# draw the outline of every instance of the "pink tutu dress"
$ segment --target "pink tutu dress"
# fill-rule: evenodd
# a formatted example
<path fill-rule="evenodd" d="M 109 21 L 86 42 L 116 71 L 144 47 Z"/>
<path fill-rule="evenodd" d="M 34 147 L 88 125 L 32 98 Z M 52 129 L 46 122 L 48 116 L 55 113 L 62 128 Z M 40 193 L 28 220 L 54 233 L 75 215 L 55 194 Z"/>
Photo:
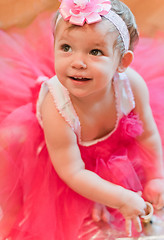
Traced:
<path fill-rule="evenodd" d="M 24 30 L 12 29 L 8 32 L 0 31 L 0 148 L 0 157 L 1 161 L 0 174 L 0 240 L 48 240 L 71 240 L 112 239 L 125 236 L 124 227 L 124 219 L 117 210 L 107 208 L 111 215 L 109 223 L 94 223 L 91 217 L 93 202 L 79 195 L 69 188 L 58 176 L 54 169 L 48 154 L 43 133 L 40 107 L 48 91 L 52 94 L 54 105 L 65 120 L 76 134 L 81 155 L 87 169 L 96 173 L 104 179 L 134 191 L 142 191 L 145 183 L 144 170 L 146 166 L 150 167 L 148 161 L 150 154 L 138 144 L 136 137 L 143 133 L 142 123 L 134 112 L 135 102 L 129 81 L 124 73 L 115 75 L 113 81 L 117 114 L 117 122 L 112 132 L 102 138 L 87 142 L 81 141 L 81 131 L 80 122 L 71 102 L 68 91 L 62 86 L 53 69 L 53 38 L 51 30 L 49 15 L 43 14 L 35 20 L 33 24 Z M 163 142 L 164 134 L 162 125 L 164 117 L 163 95 L 164 83 L 164 41 L 158 42 L 148 39 L 142 39 L 135 53 L 135 60 L 132 66 L 144 77 L 149 87 L 151 104 Z M 138 234 L 134 232 L 135 237 Z"/>

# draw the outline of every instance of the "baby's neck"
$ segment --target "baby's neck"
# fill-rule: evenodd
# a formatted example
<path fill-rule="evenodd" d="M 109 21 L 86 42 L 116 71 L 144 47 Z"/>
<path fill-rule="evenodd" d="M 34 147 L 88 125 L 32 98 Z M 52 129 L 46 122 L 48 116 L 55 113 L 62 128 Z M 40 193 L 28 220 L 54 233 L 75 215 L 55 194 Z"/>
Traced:
<path fill-rule="evenodd" d="M 113 101 L 114 97 L 114 92 L 113 85 L 110 86 L 110 87 L 100 92 L 95 93 L 85 97 L 79 98 L 75 96 L 70 95 L 70 96 L 73 106 L 76 108 L 74 109 L 78 108 L 85 111 L 90 111 L 98 108 L 105 108 L 103 107 L 107 106 L 109 107 Z"/>

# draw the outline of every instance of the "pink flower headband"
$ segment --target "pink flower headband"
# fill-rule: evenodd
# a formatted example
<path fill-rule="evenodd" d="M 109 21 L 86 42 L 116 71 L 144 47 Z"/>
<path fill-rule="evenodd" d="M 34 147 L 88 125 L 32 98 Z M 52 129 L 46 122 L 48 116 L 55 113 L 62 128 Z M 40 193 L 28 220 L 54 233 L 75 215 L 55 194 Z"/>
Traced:
<path fill-rule="evenodd" d="M 129 48 L 130 39 L 129 32 L 125 23 L 122 18 L 113 11 L 111 9 L 111 4 L 110 0 L 62 0 L 62 2 L 59 8 L 59 10 L 60 14 L 57 20 L 58 23 L 60 17 L 62 16 L 65 21 L 69 21 L 71 24 L 83 26 L 85 22 L 89 24 L 95 23 L 100 21 L 103 19 L 100 17 L 104 16 L 106 18 L 111 22 L 112 22 L 119 32 L 124 44 L 125 50 L 128 50 Z"/>

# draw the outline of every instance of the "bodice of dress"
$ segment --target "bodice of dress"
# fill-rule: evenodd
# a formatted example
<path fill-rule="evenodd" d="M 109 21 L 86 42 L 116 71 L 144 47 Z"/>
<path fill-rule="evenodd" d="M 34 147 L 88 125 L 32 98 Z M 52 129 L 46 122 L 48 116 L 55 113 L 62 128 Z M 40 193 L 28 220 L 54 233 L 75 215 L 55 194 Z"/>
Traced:
<path fill-rule="evenodd" d="M 83 160 L 85 164 L 85 168 L 96 173 L 101 177 L 112 182 L 137 191 L 141 190 L 141 186 L 136 176 L 131 157 L 129 156 L 134 153 L 133 144 L 136 137 L 142 133 L 142 125 L 137 115 L 133 111 L 135 104 L 129 81 L 126 75 L 122 73 L 120 74 L 117 73 L 114 77 L 113 82 L 114 86 L 116 110 L 117 110 L 117 120 L 113 131 L 101 138 L 85 142 L 81 140 L 81 128 L 79 119 L 74 108 L 67 90 L 60 82 L 56 76 L 43 82 L 40 92 L 37 104 L 37 116 L 40 124 L 42 127 L 42 120 L 40 110 L 41 105 L 48 91 L 50 92 L 53 97 L 56 107 L 65 120 L 71 127 L 77 136 L 77 143 Z M 135 174 L 135 181 L 128 182 Z M 136 161 L 135 164 L 137 166 Z"/>
<path fill-rule="evenodd" d="M 69 94 L 69 93 L 65 87 L 61 84 L 56 75 L 50 79 L 42 78 L 39 80 L 43 81 L 39 95 L 39 97 L 37 103 L 37 117 L 40 124 L 42 127 L 42 120 L 40 112 L 40 108 L 43 101 L 48 91 L 50 92 L 54 100 L 55 105 L 59 112 L 63 117 L 65 120 L 71 127 L 76 134 L 78 138 L 79 143 L 84 146 L 89 146 L 101 141 L 107 138 L 117 129 L 119 121 L 122 117 L 122 116 L 127 115 L 134 109 L 135 105 L 134 99 L 130 84 L 128 79 L 125 73 L 116 73 L 113 80 L 115 95 L 115 99 L 117 114 L 117 119 L 114 130 L 102 138 L 91 141 L 85 142 L 81 141 L 81 128 L 79 119 L 72 104 Z"/>

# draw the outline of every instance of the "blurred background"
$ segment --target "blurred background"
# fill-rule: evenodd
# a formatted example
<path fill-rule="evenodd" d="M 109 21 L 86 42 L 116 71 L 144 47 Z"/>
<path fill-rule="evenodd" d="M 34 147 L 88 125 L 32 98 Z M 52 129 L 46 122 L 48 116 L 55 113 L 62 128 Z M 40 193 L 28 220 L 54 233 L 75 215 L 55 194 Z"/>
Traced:
<path fill-rule="evenodd" d="M 58 8 L 59 4 L 59 0 L 0 0 L 0 29 L 6 29 L 12 27 L 10 26 L 15 26 L 24 27 L 30 23 L 40 12 L 47 11 L 54 11 Z M 164 0 L 121 0 L 128 5 L 134 14 L 139 28 L 140 33 L 145 34 L 143 35 L 153 37 L 157 32 L 162 31 L 164 32 Z"/>

